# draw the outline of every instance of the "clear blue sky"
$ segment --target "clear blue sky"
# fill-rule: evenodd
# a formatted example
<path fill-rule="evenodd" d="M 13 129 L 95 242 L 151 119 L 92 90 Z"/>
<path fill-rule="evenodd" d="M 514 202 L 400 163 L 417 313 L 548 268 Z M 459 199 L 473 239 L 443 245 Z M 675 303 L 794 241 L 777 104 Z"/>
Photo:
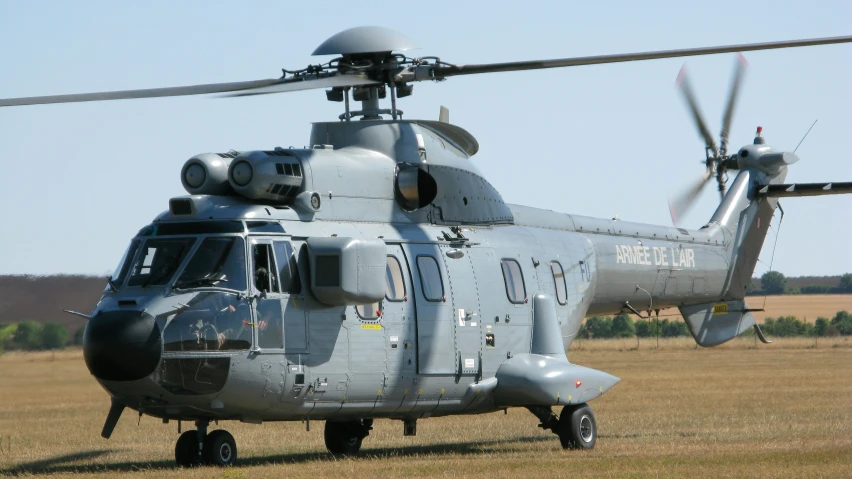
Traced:
<path fill-rule="evenodd" d="M 0 1 L 1 62 L 0 98 L 260 79 L 280 76 L 280 67 L 294 69 L 329 59 L 309 57 L 314 48 L 333 33 L 357 25 L 380 25 L 397 29 L 418 42 L 417 56 L 436 55 L 451 63 L 473 63 L 581 56 L 852 34 L 852 2 L 761 1 L 665 2 L 230 2 Z M 317 91 L 236 99 L 196 97 L 8 108 L 0 110 L 0 150 L 3 156 L 0 195 L 4 234 L 0 236 L 0 274 L 109 273 L 135 232 L 166 208 L 169 197 L 184 194 L 178 175 L 185 160 L 200 152 L 302 146 L 307 142 L 311 121 L 333 120 L 342 108 Z M 573 213 L 669 225 L 667 197 L 702 173 L 703 146 L 674 87 L 682 58 L 534 72 L 490 74 L 415 85 L 414 95 L 399 102 L 407 117 L 436 119 L 440 104 L 450 107 L 452 121 L 473 132 L 482 146 L 474 161 L 509 202 Z M 769 144 L 792 151 L 814 119 L 820 120 L 798 152 L 802 160 L 792 167 L 787 181 L 852 181 L 852 44 L 746 53 L 750 66 L 731 134 L 733 148 L 751 142 L 756 125 L 762 125 Z M 773 268 L 789 275 L 825 275 L 852 272 L 852 196 L 782 200 L 786 213 L 777 243 Z M 718 131 L 734 55 L 717 55 L 688 59 L 692 81 L 712 131 Z M 719 197 L 710 187 L 681 225 L 698 228 L 711 216 Z M 755 274 L 766 272 L 775 238 L 770 235 Z"/>

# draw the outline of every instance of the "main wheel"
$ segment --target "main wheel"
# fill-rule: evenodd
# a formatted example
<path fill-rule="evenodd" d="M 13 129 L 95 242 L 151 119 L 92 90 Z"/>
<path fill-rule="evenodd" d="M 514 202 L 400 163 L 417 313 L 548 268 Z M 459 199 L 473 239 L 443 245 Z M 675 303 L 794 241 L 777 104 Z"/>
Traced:
<path fill-rule="evenodd" d="M 185 467 L 191 467 L 200 464 L 200 458 L 198 454 L 198 432 L 195 430 L 187 430 L 180 435 L 175 446 L 175 460 L 178 466 Z"/>
<path fill-rule="evenodd" d="M 558 429 L 557 434 L 564 449 L 572 448 L 577 449 L 591 449 L 595 446 L 597 435 L 596 421 L 593 413 L 590 407 L 583 402 L 582 404 L 565 406 L 559 418 Z"/>
<path fill-rule="evenodd" d="M 237 448 L 233 436 L 228 432 L 224 430 L 214 430 L 205 437 L 203 444 L 203 453 L 204 459 L 207 464 L 219 466 L 229 466 L 235 463 L 237 456 Z"/>
<path fill-rule="evenodd" d="M 359 419 L 355 421 L 339 422 L 326 421 L 325 425 L 324 434 L 325 443 L 328 451 L 334 454 L 356 454 L 360 449 L 364 437 L 368 436 L 371 421 L 367 424 Z"/>

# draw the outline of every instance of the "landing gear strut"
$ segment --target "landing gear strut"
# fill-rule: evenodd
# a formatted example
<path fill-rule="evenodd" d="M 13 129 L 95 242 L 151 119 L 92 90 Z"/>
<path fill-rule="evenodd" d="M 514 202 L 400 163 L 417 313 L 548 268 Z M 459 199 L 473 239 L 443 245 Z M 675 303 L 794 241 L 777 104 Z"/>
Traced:
<path fill-rule="evenodd" d="M 356 454 L 360 449 L 364 437 L 368 436 L 373 424 L 373 419 L 365 419 L 342 422 L 325 421 L 324 438 L 326 446 L 329 452 L 335 454 Z"/>
<path fill-rule="evenodd" d="M 184 467 L 191 467 L 203 464 L 222 466 L 232 465 L 237 459 L 237 449 L 233 436 L 225 430 L 215 430 L 208 434 L 207 429 L 210 421 L 200 420 L 196 422 L 197 430 L 189 430 L 182 433 L 175 445 L 175 458 L 177 465 Z"/>
<path fill-rule="evenodd" d="M 591 449 L 595 446 L 597 434 L 596 420 L 590 407 L 585 402 L 577 405 L 566 405 L 558 417 L 551 411 L 550 407 L 540 406 L 527 407 L 530 411 L 538 417 L 541 422 L 539 427 L 550 430 L 559 437 L 563 449 Z"/>

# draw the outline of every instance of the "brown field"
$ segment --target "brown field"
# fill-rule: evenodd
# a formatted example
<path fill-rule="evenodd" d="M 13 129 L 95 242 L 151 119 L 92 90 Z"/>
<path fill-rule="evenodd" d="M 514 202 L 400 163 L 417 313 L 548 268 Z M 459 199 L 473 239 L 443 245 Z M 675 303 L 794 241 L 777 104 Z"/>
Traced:
<path fill-rule="evenodd" d="M 333 457 L 324 451 L 321 421 L 314 422 L 310 433 L 299 423 L 253 425 L 222 423 L 238 440 L 240 465 L 226 469 L 208 467 L 186 470 L 173 466 L 173 448 L 177 435 L 176 423 L 164 425 L 150 417 L 139 418 L 126 411 L 110 441 L 98 436 L 108 407 L 108 397 L 86 370 L 79 351 L 0 355 L 0 476 L 15 475 L 228 478 L 282 477 L 557 477 L 571 475 L 590 477 L 851 477 L 852 471 L 852 342 L 847 338 L 822 338 L 815 347 L 812 339 L 780 339 L 775 344 L 755 346 L 752 339 L 737 339 L 718 348 L 696 349 L 690 338 L 662 339 L 658 350 L 654 340 L 642 340 L 637 350 L 635 340 L 581 341 L 568 352 L 572 362 L 604 370 L 623 378 L 613 390 L 591 403 L 598 418 L 600 437 L 594 451 L 562 451 L 555 436 L 537 428 L 534 416 L 521 408 L 484 416 L 421 419 L 416 437 L 403 437 L 400 422 L 379 419 L 357 458 Z"/>
<path fill-rule="evenodd" d="M 817 317 L 824 317 L 831 319 L 840 310 L 852 311 L 852 295 L 848 294 L 838 295 L 826 295 L 789 295 L 755 296 L 746 297 L 746 302 L 749 308 L 758 309 L 764 308 L 764 312 L 757 311 L 752 313 L 759 324 L 767 317 L 794 316 L 800 320 L 806 321 L 813 324 Z M 661 312 L 661 316 L 681 319 L 676 309 L 671 309 Z"/>

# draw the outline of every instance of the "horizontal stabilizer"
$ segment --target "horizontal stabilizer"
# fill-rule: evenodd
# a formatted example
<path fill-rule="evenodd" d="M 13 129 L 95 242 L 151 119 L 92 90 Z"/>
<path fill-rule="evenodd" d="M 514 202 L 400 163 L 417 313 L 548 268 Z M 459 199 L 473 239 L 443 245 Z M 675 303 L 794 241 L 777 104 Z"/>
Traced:
<path fill-rule="evenodd" d="M 756 324 L 753 316 L 743 300 L 735 300 L 726 302 L 712 303 L 706 303 L 695 305 L 683 306 L 679 308 L 695 340 L 699 345 L 707 347 L 714 346 L 725 342 L 741 334 Z"/>
<path fill-rule="evenodd" d="M 852 182 L 836 182 L 832 183 L 807 183 L 785 184 L 774 184 L 766 185 L 760 188 L 757 193 L 758 196 L 773 197 L 819 196 L 821 195 L 844 194 L 852 193 Z"/>

